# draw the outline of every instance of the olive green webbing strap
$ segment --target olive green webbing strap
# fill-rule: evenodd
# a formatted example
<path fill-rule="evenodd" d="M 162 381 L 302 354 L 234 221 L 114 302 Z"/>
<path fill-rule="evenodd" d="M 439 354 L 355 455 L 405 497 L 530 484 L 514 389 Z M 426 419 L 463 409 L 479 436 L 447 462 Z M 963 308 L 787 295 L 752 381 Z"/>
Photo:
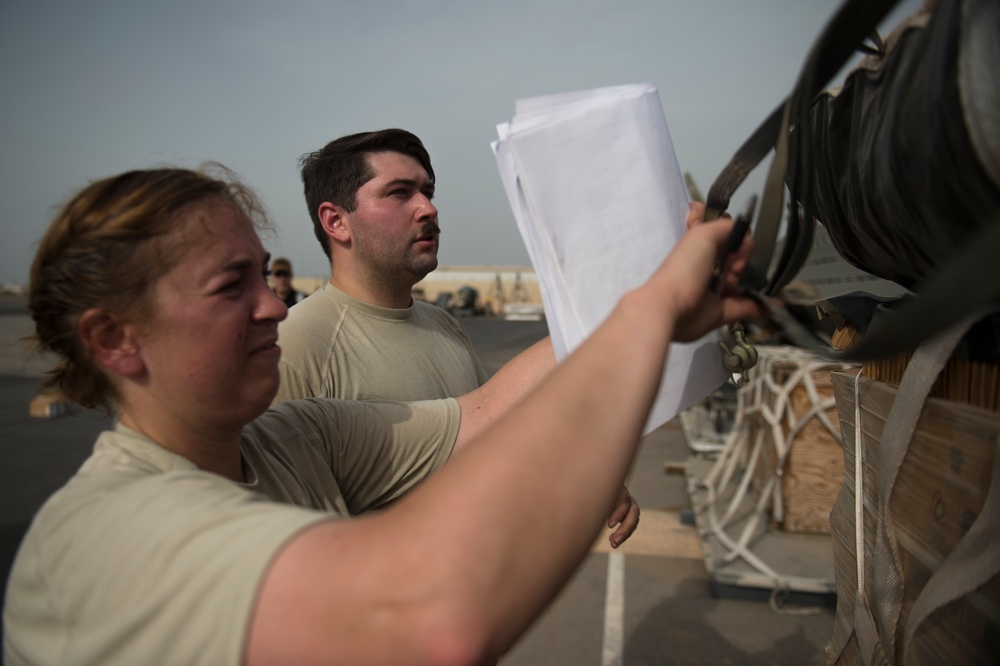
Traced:
<path fill-rule="evenodd" d="M 812 47 L 791 95 L 773 111 L 741 147 L 712 184 L 706 202 L 706 220 L 715 219 L 728 207 L 732 194 L 773 147 L 776 153 L 769 170 L 754 234 L 754 251 L 745 275 L 749 285 L 766 293 L 774 293 L 797 273 L 808 254 L 812 239 L 812 215 L 806 210 L 806 223 L 788 231 L 791 235 L 783 250 L 783 266 L 769 285 L 767 277 L 776 244 L 784 206 L 784 190 L 789 158 L 788 134 L 791 127 L 808 119 L 808 108 L 814 97 L 839 70 L 898 0 L 847 0 L 828 24 Z M 799 141 L 799 164 L 811 154 L 807 142 Z M 793 184 L 797 184 L 801 175 L 797 171 L 792 174 Z M 811 188 L 806 178 L 801 180 L 807 194 Z"/>
<path fill-rule="evenodd" d="M 766 293 L 775 295 L 799 272 L 812 247 L 814 218 L 811 206 L 814 183 L 811 171 L 814 158 L 811 137 L 812 133 L 810 108 L 815 98 L 864 42 L 865 37 L 876 32 L 878 24 L 898 2 L 898 0 L 847 0 L 820 35 L 810 51 L 798 81 L 790 96 L 776 146 L 776 157 L 769 172 L 761 210 L 769 226 L 763 239 L 768 245 L 768 255 L 772 255 L 784 207 L 784 184 L 788 182 L 792 201 L 784 246 L 774 273 L 767 282 Z M 754 274 L 769 270 L 770 258 L 761 256 L 756 264 L 751 257 L 751 269 Z M 795 143 L 795 155 L 787 144 L 793 125 L 803 138 Z M 804 202 L 801 215 L 797 202 Z M 782 154 L 787 155 L 782 161 L 777 158 Z"/>
<path fill-rule="evenodd" d="M 787 312 L 772 296 L 798 272 L 811 246 L 812 213 L 806 210 L 805 223 L 797 226 L 795 234 L 786 239 L 782 262 L 769 282 L 767 278 L 784 207 L 784 187 L 790 158 L 788 140 L 789 127 L 799 121 L 799 130 L 808 134 L 808 108 L 813 98 L 898 0 L 848 0 L 826 27 L 809 54 L 793 93 L 765 120 L 737 152 L 710 188 L 706 204 L 706 219 L 712 219 L 727 208 L 732 194 L 773 145 L 775 149 L 753 234 L 754 248 L 742 283 L 747 293 L 761 301 L 795 344 L 831 359 L 850 361 L 867 360 L 913 349 L 923 340 L 939 332 L 968 313 L 979 310 L 992 311 L 1000 304 L 1000 281 L 982 274 L 981 267 L 992 265 L 1000 254 L 1000 211 L 984 212 L 996 219 L 979 238 L 975 238 L 940 267 L 934 279 L 913 290 L 918 294 L 886 318 L 886 326 L 868 333 L 858 346 L 847 352 L 833 350 Z M 792 186 L 802 187 L 807 201 L 811 183 L 801 172 L 808 171 L 811 152 L 808 140 L 797 141 L 798 154 L 793 162 Z"/>
<path fill-rule="evenodd" d="M 712 184 L 706 200 L 705 221 L 716 220 L 729 206 L 732 195 L 743 182 L 748 175 L 774 146 L 776 138 L 781 127 L 786 100 L 780 104 L 741 146 Z"/>

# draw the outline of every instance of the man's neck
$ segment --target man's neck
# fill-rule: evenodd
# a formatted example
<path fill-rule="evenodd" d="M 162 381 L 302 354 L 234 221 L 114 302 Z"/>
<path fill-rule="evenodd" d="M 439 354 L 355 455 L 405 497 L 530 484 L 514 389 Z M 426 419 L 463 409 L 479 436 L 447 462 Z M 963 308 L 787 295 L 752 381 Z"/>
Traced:
<path fill-rule="evenodd" d="M 356 299 L 375 306 L 398 309 L 409 308 L 412 304 L 412 286 L 404 284 L 397 285 L 382 283 L 373 284 L 360 280 L 352 279 L 353 276 L 346 276 L 338 274 L 335 270 L 331 275 L 330 283 L 339 290 Z"/>

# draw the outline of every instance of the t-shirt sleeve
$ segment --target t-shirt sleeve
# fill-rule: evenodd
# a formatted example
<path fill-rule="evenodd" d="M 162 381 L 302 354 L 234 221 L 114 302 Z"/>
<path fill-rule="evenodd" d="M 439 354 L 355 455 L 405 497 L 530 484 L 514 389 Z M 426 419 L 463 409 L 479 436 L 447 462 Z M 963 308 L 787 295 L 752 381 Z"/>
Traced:
<path fill-rule="evenodd" d="M 459 403 L 454 398 L 414 402 L 376 401 L 350 401 L 313 398 L 286 402 L 276 406 L 253 424 L 254 429 L 265 428 L 269 433 L 261 439 L 280 441 L 288 439 L 287 427 L 296 429 L 296 437 L 302 437 L 322 449 L 322 456 L 329 464 L 352 515 L 383 507 L 400 497 L 446 463 L 454 447 L 461 420 Z"/>

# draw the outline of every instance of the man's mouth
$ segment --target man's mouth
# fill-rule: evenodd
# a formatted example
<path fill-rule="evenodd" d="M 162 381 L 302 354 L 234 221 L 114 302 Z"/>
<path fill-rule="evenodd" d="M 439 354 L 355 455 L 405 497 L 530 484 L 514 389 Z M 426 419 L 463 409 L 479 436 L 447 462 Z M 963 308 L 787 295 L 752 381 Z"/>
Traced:
<path fill-rule="evenodd" d="M 426 233 L 422 234 L 416 238 L 415 243 L 431 243 L 437 245 L 439 237 L 437 233 Z"/>

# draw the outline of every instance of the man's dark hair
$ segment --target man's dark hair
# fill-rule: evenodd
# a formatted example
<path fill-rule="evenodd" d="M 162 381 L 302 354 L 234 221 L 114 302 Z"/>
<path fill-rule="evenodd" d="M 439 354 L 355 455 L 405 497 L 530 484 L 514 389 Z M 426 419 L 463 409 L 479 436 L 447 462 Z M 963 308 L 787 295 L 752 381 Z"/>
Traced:
<path fill-rule="evenodd" d="M 431 165 L 429 155 L 418 136 L 401 129 L 385 129 L 349 135 L 333 140 L 320 150 L 302 156 L 299 161 L 307 206 L 314 225 L 314 232 L 329 259 L 331 255 L 328 240 L 319 220 L 318 209 L 323 202 L 330 202 L 350 212 L 356 209 L 358 189 L 375 176 L 368 159 L 369 154 L 383 152 L 395 152 L 412 157 L 424 168 L 431 182 L 435 183 L 435 175 Z"/>

